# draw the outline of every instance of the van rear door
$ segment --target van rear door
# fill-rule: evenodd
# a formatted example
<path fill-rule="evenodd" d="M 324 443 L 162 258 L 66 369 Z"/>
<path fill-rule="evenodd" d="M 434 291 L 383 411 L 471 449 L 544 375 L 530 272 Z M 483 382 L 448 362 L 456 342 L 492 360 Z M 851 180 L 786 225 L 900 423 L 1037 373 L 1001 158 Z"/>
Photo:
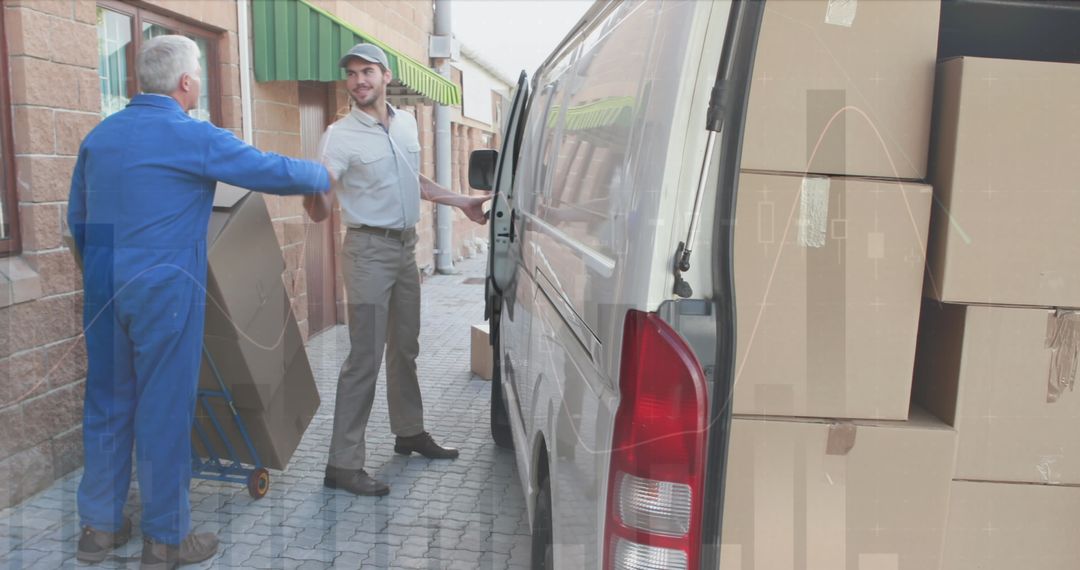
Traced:
<path fill-rule="evenodd" d="M 707 128 L 715 134 L 716 140 L 710 169 L 717 172 L 716 200 L 713 229 L 712 300 L 716 326 L 715 372 L 711 380 L 704 490 L 704 509 L 702 521 L 700 568 L 719 568 L 725 486 L 735 372 L 736 336 L 736 313 L 733 257 L 735 217 L 742 141 L 758 36 L 766 2 L 758 0 L 735 0 L 732 4 L 719 67 L 708 111 Z"/>

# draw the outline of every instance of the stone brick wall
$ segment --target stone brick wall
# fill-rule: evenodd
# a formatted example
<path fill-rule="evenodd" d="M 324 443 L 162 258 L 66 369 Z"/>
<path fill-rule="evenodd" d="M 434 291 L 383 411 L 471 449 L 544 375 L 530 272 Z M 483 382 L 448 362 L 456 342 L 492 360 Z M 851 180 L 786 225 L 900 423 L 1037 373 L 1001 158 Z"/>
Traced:
<path fill-rule="evenodd" d="M 14 504 L 82 464 L 81 419 L 87 358 L 81 328 L 82 303 L 81 276 L 62 238 L 70 180 L 81 139 L 101 120 L 101 97 L 98 76 L 97 3 L 90 0 L 4 0 L 2 7 L 5 17 L 4 38 L 8 44 L 16 177 L 22 242 L 21 254 L 0 259 L 2 269 L 25 268 L 37 284 L 29 295 L 16 296 L 11 304 L 0 308 L 0 508 Z M 241 125 L 235 3 L 212 0 L 151 0 L 143 4 L 171 16 L 181 16 L 224 30 L 218 43 L 223 126 L 239 134 Z"/>
<path fill-rule="evenodd" d="M 7 506 L 45 487 L 54 479 L 81 465 L 81 404 L 85 371 L 85 346 L 81 338 L 81 284 L 77 270 L 61 239 L 70 179 L 81 139 L 99 121 L 100 97 L 97 76 L 96 6 L 72 1 L 19 1 L 3 2 L 8 47 L 18 202 L 23 249 L 22 254 L 0 260 L 8 268 L 19 266 L 36 275 L 40 288 L 0 309 L 0 507 Z"/>
<path fill-rule="evenodd" d="M 82 464 L 81 418 L 86 368 L 85 345 L 81 335 L 82 292 L 80 275 L 61 238 L 71 175 L 80 141 L 100 120 L 96 3 L 92 0 L 2 0 L 9 57 L 15 161 L 22 253 L 0 259 L 0 273 L 22 272 L 30 275 L 17 292 L 0 294 L 0 342 L 0 509 L 20 501 Z M 433 24 L 432 3 L 422 0 L 314 0 L 316 4 L 417 60 L 427 63 L 427 43 Z M 221 30 L 218 42 L 221 124 L 240 136 L 242 124 L 240 90 L 239 49 L 244 38 L 239 38 L 235 2 L 221 0 L 145 0 L 140 6 Z M 300 157 L 299 85 L 295 82 L 257 83 L 252 76 L 254 144 L 261 149 Z M 303 333 L 307 336 L 307 302 L 303 258 L 308 221 L 298 197 L 265 197 L 286 264 L 285 282 Z M 417 116 L 422 146 L 422 173 L 434 179 L 434 131 L 432 106 L 406 107 Z M 418 264 L 429 272 L 434 268 L 435 206 L 424 201 L 419 228 Z M 455 189 L 462 190 L 469 149 L 478 148 L 479 130 L 455 127 Z M 461 245 L 488 232 L 455 213 L 455 258 L 471 253 Z M 340 84 L 335 85 L 337 114 L 348 112 L 347 97 Z M 338 272 L 339 321 L 344 322 L 344 285 Z"/>
<path fill-rule="evenodd" d="M 299 86 L 297 82 L 255 82 L 253 76 L 251 81 L 253 105 L 252 113 L 254 145 L 262 150 L 294 157 L 302 157 L 300 127 L 299 96 Z M 283 277 L 302 335 L 306 339 L 308 334 L 306 284 L 303 262 L 305 249 L 304 243 L 307 221 L 300 197 L 264 195 L 285 262 L 286 269 Z"/>
<path fill-rule="evenodd" d="M 431 1 L 417 0 L 314 0 L 314 4 L 338 16 L 363 31 L 381 40 L 386 44 L 420 62 L 427 62 L 428 35 L 433 31 L 434 14 Z"/>

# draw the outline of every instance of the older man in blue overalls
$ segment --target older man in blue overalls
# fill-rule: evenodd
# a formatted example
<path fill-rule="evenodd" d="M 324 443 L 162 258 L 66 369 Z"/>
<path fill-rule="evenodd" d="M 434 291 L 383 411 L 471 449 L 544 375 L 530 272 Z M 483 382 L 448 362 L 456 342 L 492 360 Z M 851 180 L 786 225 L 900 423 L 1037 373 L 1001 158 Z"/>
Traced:
<path fill-rule="evenodd" d="M 77 557 L 84 562 L 101 561 L 131 537 L 131 522 L 122 514 L 131 479 L 133 446 L 142 507 L 142 569 L 169 569 L 211 558 L 218 548 L 217 535 L 192 533 L 188 493 L 191 474 L 191 432 L 196 399 L 204 321 L 207 252 L 206 235 L 217 180 L 273 194 L 303 194 L 310 212 L 328 204 L 329 174 L 320 164 L 257 151 L 227 131 L 187 115 L 198 104 L 200 88 L 199 50 L 194 42 L 182 36 L 163 36 L 147 41 L 138 52 L 136 69 L 143 93 L 134 97 L 125 109 L 103 120 L 83 141 L 72 178 L 68 220 L 78 252 L 83 258 L 85 298 L 84 320 L 88 359 L 84 417 L 85 470 L 77 496 L 82 527 Z"/>

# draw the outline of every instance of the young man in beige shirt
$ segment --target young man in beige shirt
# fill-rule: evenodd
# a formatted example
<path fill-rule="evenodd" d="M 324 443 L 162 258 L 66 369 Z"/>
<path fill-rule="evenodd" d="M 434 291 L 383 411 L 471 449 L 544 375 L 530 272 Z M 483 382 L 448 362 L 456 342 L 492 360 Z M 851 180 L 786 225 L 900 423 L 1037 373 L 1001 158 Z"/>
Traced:
<path fill-rule="evenodd" d="M 385 52 L 371 44 L 357 44 L 341 58 L 340 65 L 347 71 L 346 87 L 356 107 L 327 130 L 322 143 L 323 162 L 336 181 L 335 191 L 347 230 L 342 256 L 342 266 L 347 288 L 351 349 L 339 376 L 332 437 L 324 484 L 360 495 L 386 495 L 390 487 L 368 475 L 364 468 L 366 427 L 374 400 L 377 379 L 385 346 L 387 369 L 387 388 L 391 429 L 396 436 L 395 452 L 406 455 L 415 452 L 430 458 L 451 459 L 458 457 L 458 450 L 439 446 L 425 430 L 416 367 L 420 321 L 420 282 L 415 257 L 416 233 L 414 225 L 419 221 L 421 199 L 460 208 L 470 220 L 483 225 L 487 221 L 481 205 L 490 197 L 470 197 L 451 192 L 420 174 L 420 148 L 415 117 L 386 103 L 386 88 L 392 77 Z M 327 198 L 311 198 L 306 205 L 316 219 L 328 213 L 331 205 Z"/>

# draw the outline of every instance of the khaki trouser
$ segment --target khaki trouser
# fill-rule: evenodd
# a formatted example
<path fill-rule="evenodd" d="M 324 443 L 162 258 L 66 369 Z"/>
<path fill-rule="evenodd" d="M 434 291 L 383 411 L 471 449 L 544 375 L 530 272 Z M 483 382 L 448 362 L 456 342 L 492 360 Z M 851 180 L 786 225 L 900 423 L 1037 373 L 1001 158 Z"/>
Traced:
<path fill-rule="evenodd" d="M 400 238 L 369 233 L 351 228 L 345 237 L 342 255 L 342 268 L 346 282 L 351 350 L 341 369 L 337 390 L 333 430 L 328 465 L 342 469 L 362 469 L 365 461 L 365 431 L 374 400 L 377 380 L 385 347 L 387 366 L 387 393 L 391 430 L 396 436 L 410 436 L 424 432 L 422 403 L 416 372 L 420 318 L 420 290 L 419 273 L 415 260 L 416 232 L 411 229 L 402 233 Z"/>

